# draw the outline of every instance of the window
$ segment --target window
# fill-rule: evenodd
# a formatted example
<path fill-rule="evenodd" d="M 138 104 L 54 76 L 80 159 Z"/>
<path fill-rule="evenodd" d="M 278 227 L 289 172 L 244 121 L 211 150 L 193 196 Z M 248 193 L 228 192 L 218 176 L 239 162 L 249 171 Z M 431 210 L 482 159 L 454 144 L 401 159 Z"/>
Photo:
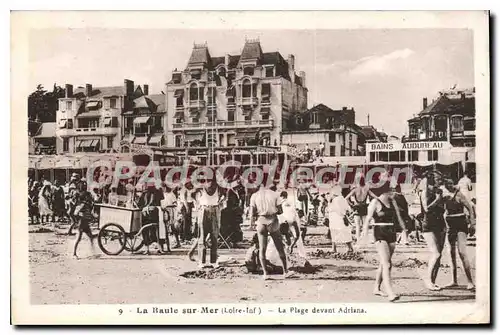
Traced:
<path fill-rule="evenodd" d="M 199 119 L 197 118 L 192 118 L 192 123 L 199 123 Z"/>
<path fill-rule="evenodd" d="M 428 161 L 437 161 L 438 159 L 438 150 L 428 150 Z"/>
<path fill-rule="evenodd" d="M 263 114 L 262 115 L 262 120 L 269 120 L 269 114 L 267 113 Z"/>
<path fill-rule="evenodd" d="M 370 152 L 369 157 L 369 161 L 372 162 L 376 161 L 376 157 L 375 152 Z"/>
<path fill-rule="evenodd" d="M 389 153 L 387 152 L 378 152 L 379 157 L 379 161 L 383 161 L 385 162 L 389 161 Z"/>
<path fill-rule="evenodd" d="M 211 105 L 215 105 L 216 103 L 216 89 L 215 87 L 211 87 L 209 88 L 207 93 L 208 97 L 208 104 Z"/>
<path fill-rule="evenodd" d="M 63 138 L 63 152 L 68 152 L 69 150 L 69 138 Z"/>
<path fill-rule="evenodd" d="M 73 119 L 68 119 L 67 122 L 67 129 L 73 129 Z"/>
<path fill-rule="evenodd" d="M 189 96 L 190 100 L 199 100 L 199 93 L 198 86 L 194 83 L 190 85 L 189 92 Z"/>
<path fill-rule="evenodd" d="M 117 99 L 115 98 L 111 98 L 110 101 L 110 108 L 114 109 L 117 108 Z"/>
<path fill-rule="evenodd" d="M 230 110 L 229 112 L 228 110 L 228 121 L 234 121 L 235 119 L 235 112 L 234 110 Z"/>
<path fill-rule="evenodd" d="M 341 145 L 341 151 L 340 155 L 343 156 L 345 156 L 345 146 L 343 145 Z"/>
<path fill-rule="evenodd" d="M 245 121 L 251 121 L 251 115 L 245 115 L 244 117 Z"/>
<path fill-rule="evenodd" d="M 228 80 L 233 81 L 236 77 L 235 71 L 234 70 L 230 70 L 228 73 Z"/>
<path fill-rule="evenodd" d="M 474 118 L 467 118 L 469 119 L 464 119 L 463 123 L 465 132 L 466 131 L 474 131 L 476 126 Z"/>
<path fill-rule="evenodd" d="M 393 151 L 389 152 L 389 161 L 394 162 L 398 162 L 400 160 L 400 156 L 399 151 Z"/>
<path fill-rule="evenodd" d="M 312 122 L 310 122 L 314 124 L 318 123 L 318 114 L 316 113 L 312 113 Z"/>
<path fill-rule="evenodd" d="M 183 123 L 183 119 L 181 118 L 177 118 L 176 120 L 176 124 L 182 124 Z"/>
<path fill-rule="evenodd" d="M 399 161 L 401 162 L 405 162 L 406 160 L 406 151 L 399 151 L 399 155 L 400 157 Z"/>
<path fill-rule="evenodd" d="M 251 97 L 252 93 L 252 85 L 251 85 L 249 80 L 245 80 L 242 86 L 242 97 Z"/>
<path fill-rule="evenodd" d="M 273 67 L 266 67 L 265 74 L 266 77 L 273 77 L 274 75 Z"/>
<path fill-rule="evenodd" d="M 176 137 L 175 135 L 175 146 L 177 147 L 181 147 L 182 145 L 182 140 L 181 135 L 177 135 Z"/>
<path fill-rule="evenodd" d="M 337 141 L 335 139 L 335 133 L 329 133 L 329 142 L 335 143 L 333 142 Z"/>
<path fill-rule="evenodd" d="M 244 73 L 244 75 L 253 76 L 254 74 L 254 68 L 252 67 L 245 67 L 243 71 Z"/>
<path fill-rule="evenodd" d="M 66 101 L 66 109 L 67 111 L 71 111 L 72 109 L 72 101 Z"/>
<path fill-rule="evenodd" d="M 107 139 L 107 147 L 108 149 L 112 149 L 113 148 L 113 144 L 114 136 L 108 136 Z"/>
<path fill-rule="evenodd" d="M 78 127 L 81 128 L 95 128 L 99 127 L 99 118 L 90 118 L 86 119 L 82 119 L 78 120 Z"/>
<path fill-rule="evenodd" d="M 464 130 L 463 121 L 462 116 L 458 115 L 456 115 L 451 117 L 451 131 L 454 132 L 460 132 Z"/>
<path fill-rule="evenodd" d="M 201 72 L 200 70 L 196 70 L 191 72 L 191 79 L 195 79 L 197 80 L 201 79 Z"/>
<path fill-rule="evenodd" d="M 220 68 L 218 71 L 218 75 L 224 77 L 226 77 L 226 69 L 224 68 Z"/>
<path fill-rule="evenodd" d="M 408 154 L 408 161 L 412 162 L 413 161 L 418 161 L 419 159 L 419 151 L 417 150 L 412 150 L 414 151 L 409 151 Z"/>

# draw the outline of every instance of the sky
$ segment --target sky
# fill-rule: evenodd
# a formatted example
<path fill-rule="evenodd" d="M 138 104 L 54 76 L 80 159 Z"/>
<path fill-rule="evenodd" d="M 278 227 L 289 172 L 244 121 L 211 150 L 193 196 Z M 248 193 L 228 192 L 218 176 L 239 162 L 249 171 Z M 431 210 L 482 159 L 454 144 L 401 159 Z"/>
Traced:
<path fill-rule="evenodd" d="M 353 107 L 356 112 L 356 124 L 365 125 L 369 114 L 370 124 L 392 135 L 400 136 L 407 132 L 407 120 L 422 109 L 422 97 L 428 97 L 430 101 L 442 90 L 455 86 L 465 88 L 474 86 L 473 49 L 472 30 L 459 29 L 309 30 L 246 30 L 100 29 L 54 29 L 32 30 L 30 34 L 30 85 L 34 90 L 39 83 L 50 89 L 55 84 L 62 86 L 68 82 L 76 87 L 91 83 L 94 87 L 123 85 L 124 79 L 131 79 L 137 84 L 150 84 L 150 93 L 160 93 L 170 79 L 172 70 L 185 68 L 194 43 L 207 43 L 212 57 L 241 53 L 246 38 L 259 39 L 264 52 L 279 51 L 286 60 L 288 54 L 294 54 L 296 71 L 305 71 L 309 107 L 322 103 L 332 108 Z"/>

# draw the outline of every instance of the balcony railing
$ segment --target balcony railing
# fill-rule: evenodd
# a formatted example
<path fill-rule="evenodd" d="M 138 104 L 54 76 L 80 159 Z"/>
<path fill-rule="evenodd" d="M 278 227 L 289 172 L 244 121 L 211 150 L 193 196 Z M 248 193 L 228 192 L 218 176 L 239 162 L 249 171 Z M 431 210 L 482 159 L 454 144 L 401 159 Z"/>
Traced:
<path fill-rule="evenodd" d="M 188 108 L 199 108 L 197 109 L 205 108 L 206 104 L 205 100 L 191 100 L 186 104 L 188 104 Z"/>
<path fill-rule="evenodd" d="M 260 120 L 238 121 L 226 121 L 220 120 L 213 123 L 191 123 L 173 124 L 173 129 L 181 130 L 202 129 L 223 129 L 246 128 L 253 127 L 260 128 L 273 127 L 273 120 Z"/>
<path fill-rule="evenodd" d="M 112 135 L 116 134 L 120 132 L 120 127 L 89 127 L 87 128 L 77 128 L 69 129 L 65 128 L 57 129 L 57 135 L 63 137 L 74 136 L 97 135 Z"/>
<path fill-rule="evenodd" d="M 261 107 L 268 107 L 272 104 L 271 103 L 269 99 L 262 99 L 261 102 Z"/>
<path fill-rule="evenodd" d="M 256 97 L 239 97 L 237 101 L 238 105 L 243 106 L 254 106 L 258 105 L 258 98 Z"/>

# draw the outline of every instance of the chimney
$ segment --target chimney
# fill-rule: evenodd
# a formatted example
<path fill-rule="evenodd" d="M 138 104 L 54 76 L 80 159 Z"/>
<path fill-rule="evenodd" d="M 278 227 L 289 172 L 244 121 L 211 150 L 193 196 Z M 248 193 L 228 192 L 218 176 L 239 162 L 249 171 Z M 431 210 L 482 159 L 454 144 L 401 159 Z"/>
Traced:
<path fill-rule="evenodd" d="M 69 84 L 66 84 L 65 87 L 65 97 L 67 98 L 71 98 L 73 95 L 73 85 Z"/>
<path fill-rule="evenodd" d="M 294 82 L 295 76 L 295 60 L 294 55 L 290 54 L 289 53 L 288 58 L 289 72 L 289 76 L 292 83 Z"/>
<path fill-rule="evenodd" d="M 295 58 L 293 54 L 289 54 L 288 57 L 288 61 L 289 67 L 291 70 L 295 70 L 295 66 L 294 68 L 295 62 Z"/>
<path fill-rule="evenodd" d="M 370 125 L 370 116 L 368 113 L 367 118 L 367 125 Z"/>
<path fill-rule="evenodd" d="M 225 60 L 224 62 L 227 67 L 229 64 L 230 59 L 230 55 L 229 54 L 225 54 Z"/>
<path fill-rule="evenodd" d="M 86 84 L 85 95 L 88 97 L 92 96 L 92 85 L 90 84 Z"/>
<path fill-rule="evenodd" d="M 299 75 L 301 78 L 302 86 L 305 87 L 306 87 L 306 75 L 304 71 L 300 71 L 299 74 Z"/>
<path fill-rule="evenodd" d="M 428 102 L 427 98 L 423 98 L 423 109 L 427 108 L 428 104 Z"/>
<path fill-rule="evenodd" d="M 145 84 L 143 86 L 143 91 L 144 95 L 149 95 L 149 85 Z"/>
<path fill-rule="evenodd" d="M 124 82 L 125 94 L 128 96 L 132 96 L 134 91 L 134 82 L 131 80 L 125 79 Z"/>
<path fill-rule="evenodd" d="M 347 107 L 343 106 L 345 107 L 342 107 L 343 112 L 344 111 L 347 110 Z"/>

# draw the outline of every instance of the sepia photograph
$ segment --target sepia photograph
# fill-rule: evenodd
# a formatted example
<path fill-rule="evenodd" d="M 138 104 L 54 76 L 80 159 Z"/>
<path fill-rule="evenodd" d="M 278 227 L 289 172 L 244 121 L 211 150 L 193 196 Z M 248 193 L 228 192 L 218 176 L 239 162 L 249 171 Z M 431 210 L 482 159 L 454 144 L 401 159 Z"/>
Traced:
<path fill-rule="evenodd" d="M 12 146 L 17 148 L 12 157 L 12 285 L 13 323 L 25 324 L 243 324 L 490 323 L 489 91 L 488 12 L 276 12 L 274 16 L 258 12 L 52 12 L 12 12 Z"/>

